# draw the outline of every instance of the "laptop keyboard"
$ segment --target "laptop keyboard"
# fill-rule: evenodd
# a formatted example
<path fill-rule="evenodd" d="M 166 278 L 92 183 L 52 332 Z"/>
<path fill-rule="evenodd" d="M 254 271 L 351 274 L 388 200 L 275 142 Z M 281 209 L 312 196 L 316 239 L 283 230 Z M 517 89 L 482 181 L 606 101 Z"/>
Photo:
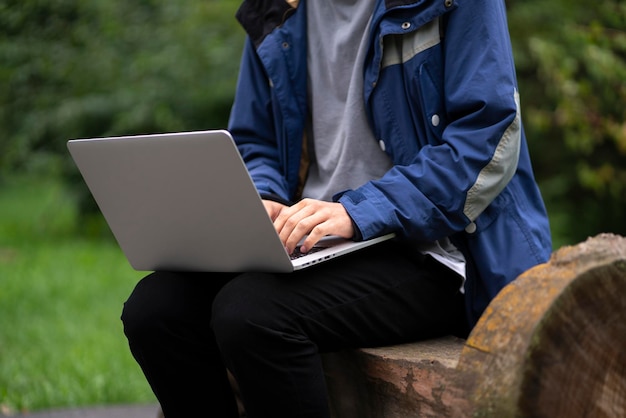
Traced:
<path fill-rule="evenodd" d="M 290 255 L 290 259 L 293 260 L 316 252 L 325 249 L 329 247 L 325 246 L 318 246 L 316 245 L 307 252 L 304 253 L 300 251 L 300 247 L 299 246 L 295 248 L 294 252 Z"/>

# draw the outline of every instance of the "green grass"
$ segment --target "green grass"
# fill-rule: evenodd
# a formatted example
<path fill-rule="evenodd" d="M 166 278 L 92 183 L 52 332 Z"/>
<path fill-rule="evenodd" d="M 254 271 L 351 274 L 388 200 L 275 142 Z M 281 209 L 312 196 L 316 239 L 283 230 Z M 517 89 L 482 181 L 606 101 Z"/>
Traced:
<path fill-rule="evenodd" d="M 31 178 L 20 177 L 3 182 L 0 187 L 0 413 L 37 410 L 50 408 L 102 404 L 156 402 L 139 368 L 130 355 L 119 318 L 124 301 L 143 274 L 132 270 L 117 245 L 110 237 L 88 238 L 79 233 L 72 197 L 60 182 L 52 178 Z"/>

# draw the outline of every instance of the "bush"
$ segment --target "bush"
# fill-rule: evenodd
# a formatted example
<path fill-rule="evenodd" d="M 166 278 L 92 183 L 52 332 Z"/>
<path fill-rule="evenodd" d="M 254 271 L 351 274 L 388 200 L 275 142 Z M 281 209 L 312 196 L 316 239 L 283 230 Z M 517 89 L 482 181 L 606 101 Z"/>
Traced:
<path fill-rule="evenodd" d="M 509 8 L 511 31 L 514 42 L 523 103 L 523 113 L 538 177 L 547 202 L 558 241 L 565 243 L 576 242 L 599 232 L 612 232 L 626 234 L 626 151 L 626 29 L 626 4 L 617 0 L 588 1 L 554 0 L 550 2 L 536 0 L 510 1 Z"/>
<path fill-rule="evenodd" d="M 4 64 L 0 72 L 1 100 L 0 115 L 0 166 L 4 175 L 10 170 L 26 166 L 32 152 L 50 152 L 66 156 L 65 143 L 67 139 L 75 138 L 225 127 L 233 95 L 243 34 L 234 17 L 237 1 L 198 0 L 179 4 L 158 0 L 128 2 L 117 0 L 93 0 L 89 2 L 74 0 L 11 0 L 0 5 L 0 55 Z"/>

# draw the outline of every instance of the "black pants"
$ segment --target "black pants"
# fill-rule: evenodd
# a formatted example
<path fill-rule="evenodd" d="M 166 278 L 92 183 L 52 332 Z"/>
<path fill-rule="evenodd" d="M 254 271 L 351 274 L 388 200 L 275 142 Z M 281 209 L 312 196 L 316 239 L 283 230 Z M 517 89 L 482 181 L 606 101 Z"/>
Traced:
<path fill-rule="evenodd" d="M 236 406 L 226 375 L 226 367 L 236 376 L 248 417 L 325 418 L 329 416 L 325 382 L 319 354 L 347 348 L 389 345 L 458 332 L 465 327 L 463 299 L 459 291 L 460 277 L 430 258 L 402 250 L 397 242 L 390 242 L 292 274 L 272 274 L 256 273 L 236 274 L 155 272 L 140 281 L 125 305 L 122 318 L 132 353 L 144 372 L 167 418 L 188 417 L 236 417 Z"/>

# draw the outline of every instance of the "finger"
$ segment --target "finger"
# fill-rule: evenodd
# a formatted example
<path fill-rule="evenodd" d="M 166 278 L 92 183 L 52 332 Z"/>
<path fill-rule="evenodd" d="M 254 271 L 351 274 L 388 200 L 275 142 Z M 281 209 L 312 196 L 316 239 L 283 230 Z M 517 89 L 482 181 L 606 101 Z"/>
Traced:
<path fill-rule="evenodd" d="M 344 210 L 340 204 L 319 201 L 312 199 L 306 199 L 294 208 L 294 212 L 285 212 L 286 219 L 280 232 L 281 238 L 288 251 L 292 251 L 297 245 L 300 242 L 316 228 L 316 231 L 305 246 L 305 248 L 311 248 L 320 238 L 332 232 L 328 227 L 333 224 L 327 222 L 331 221 L 338 206 Z"/>
<path fill-rule="evenodd" d="M 274 201 L 268 200 L 264 200 L 262 201 L 266 210 L 268 214 L 272 220 L 273 221 L 275 220 L 284 208 L 287 208 L 287 206 L 283 204 Z"/>
<path fill-rule="evenodd" d="M 281 238 L 284 243 L 287 239 L 302 220 L 315 214 L 316 210 L 314 206 L 311 202 L 302 201 L 281 211 L 274 221 L 274 226 Z M 307 231 L 303 233 L 309 232 Z"/>
<path fill-rule="evenodd" d="M 326 220 L 322 214 L 314 213 L 309 216 L 302 217 L 288 233 L 286 228 L 284 228 L 281 235 L 284 243 L 288 251 L 292 252 L 302 239 L 316 231 L 313 236 L 309 241 L 313 240 L 315 243 L 324 233 L 320 231 L 320 227 Z M 318 237 L 319 234 L 323 234 L 322 235 Z"/>
<path fill-rule="evenodd" d="M 321 223 L 320 223 L 313 227 L 302 243 L 300 247 L 300 251 L 305 253 L 310 251 L 322 238 L 330 234 L 331 228 L 329 228 L 330 221 L 326 221 Z"/>

